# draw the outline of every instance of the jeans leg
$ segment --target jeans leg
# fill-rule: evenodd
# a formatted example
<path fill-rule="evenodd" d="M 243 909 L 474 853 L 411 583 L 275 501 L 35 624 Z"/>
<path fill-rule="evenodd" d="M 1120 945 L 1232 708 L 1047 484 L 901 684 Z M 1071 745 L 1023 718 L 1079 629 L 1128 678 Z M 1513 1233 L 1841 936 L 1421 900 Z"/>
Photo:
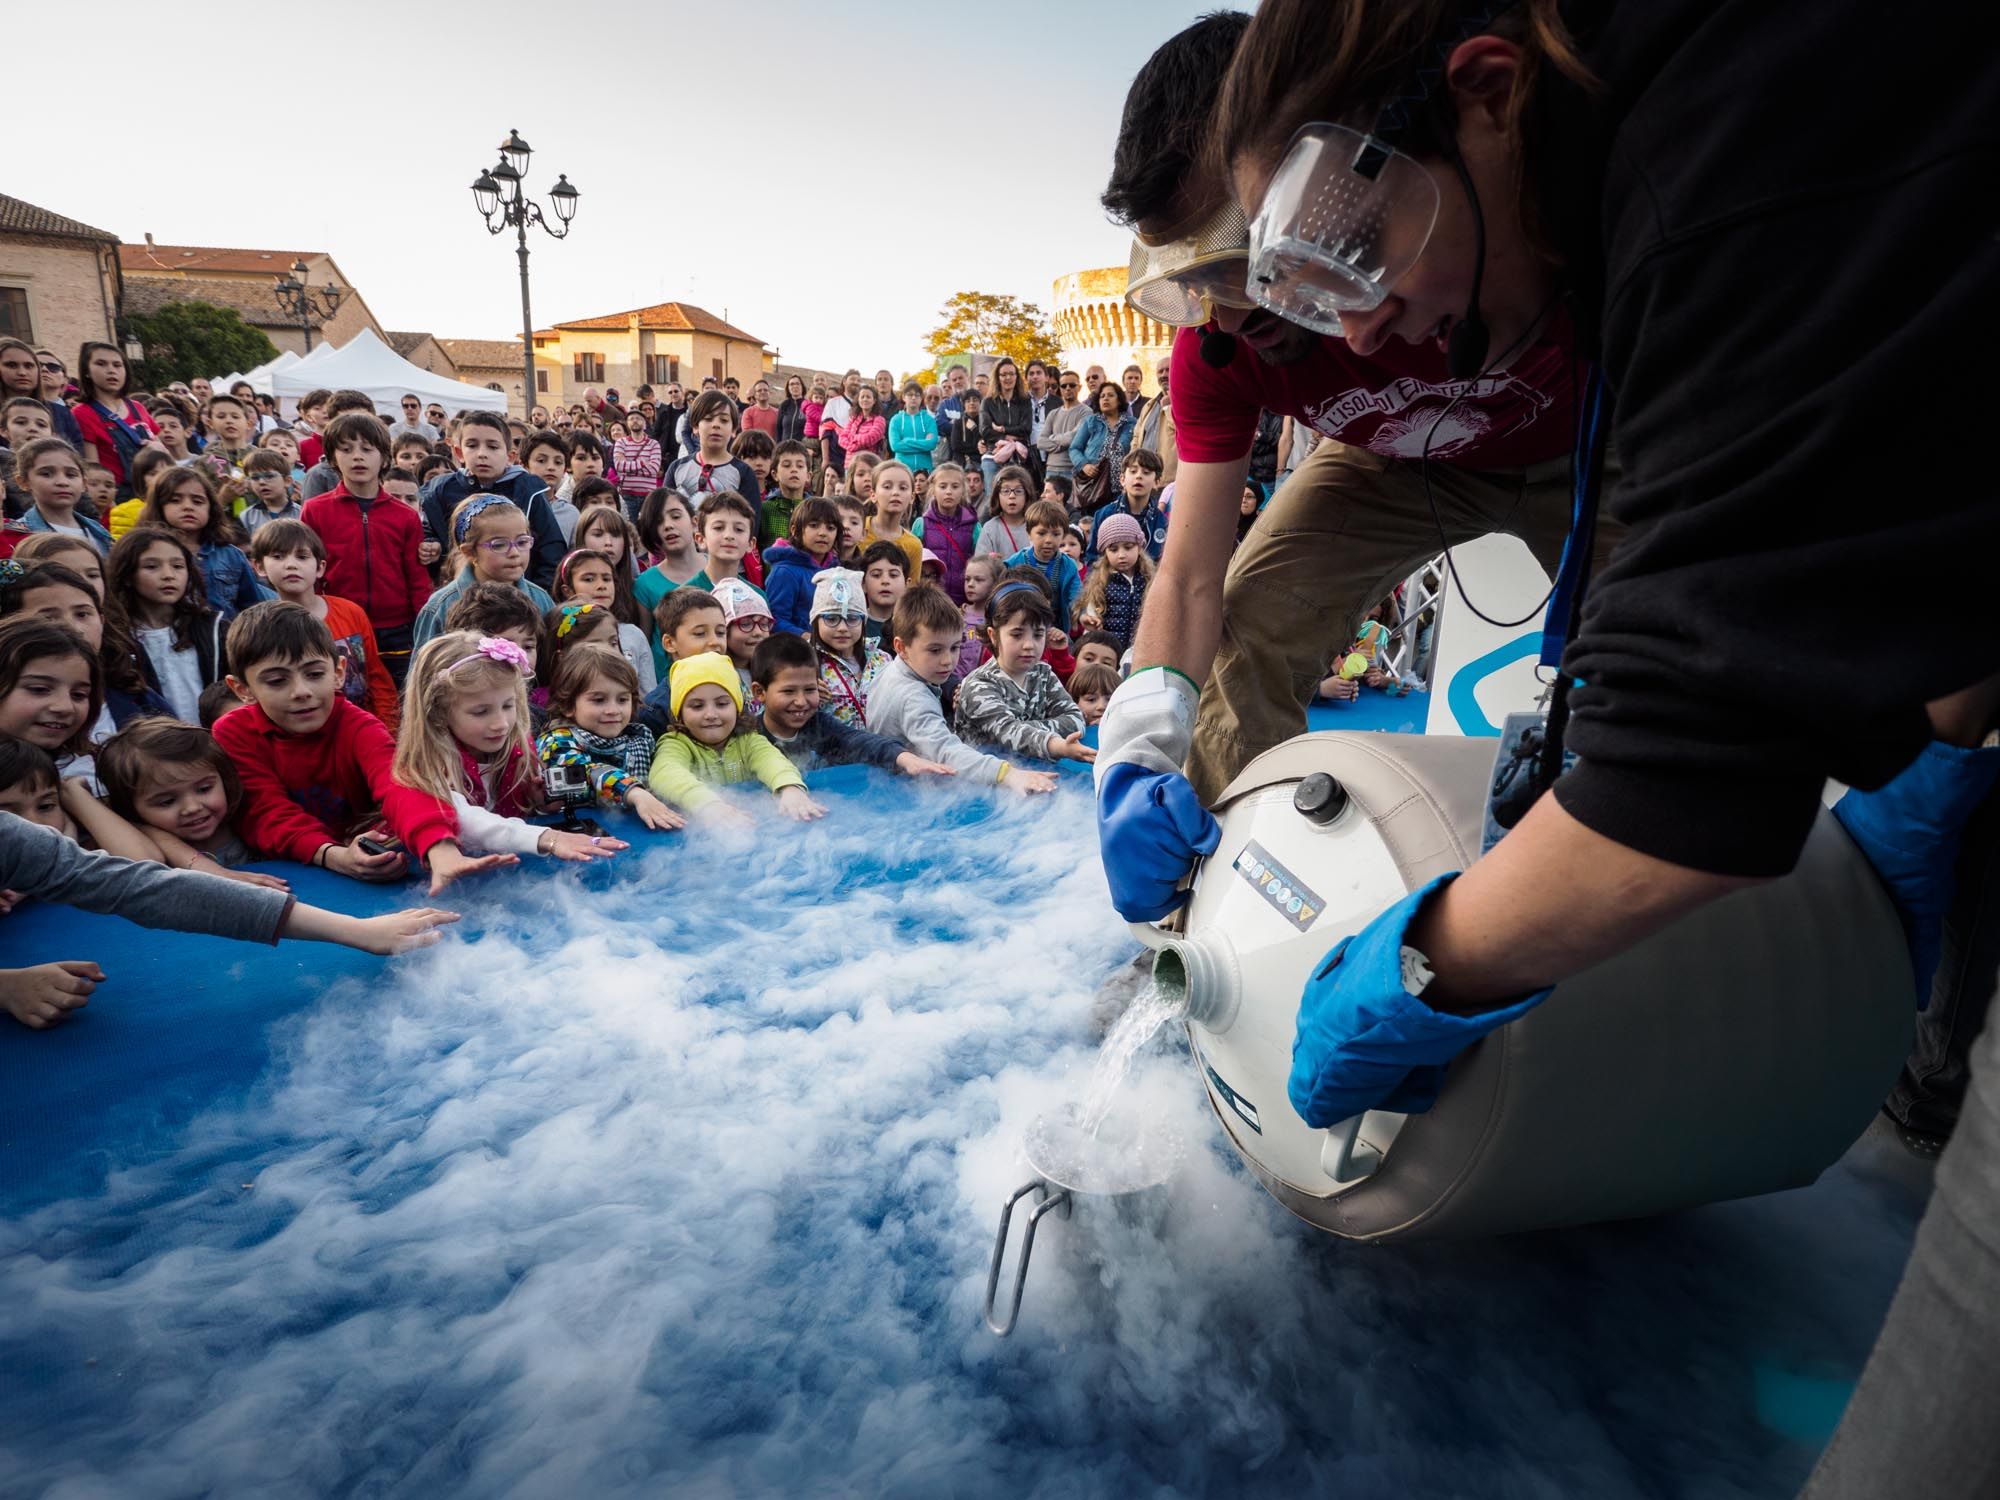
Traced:
<path fill-rule="evenodd" d="M 1847 1411 L 1801 1495 L 1801 1500 L 1883 1500 L 1887 1497 L 1980 1500 L 2000 1494 L 2000 1421 L 1996 1421 L 1996 1372 L 2000 1372 L 2000 1029 L 1989 1026 L 1973 1046 L 1966 1099 L 1957 1130 L 1939 1162 L 1933 1196 L 1918 1231 L 1904 1277 Z"/>

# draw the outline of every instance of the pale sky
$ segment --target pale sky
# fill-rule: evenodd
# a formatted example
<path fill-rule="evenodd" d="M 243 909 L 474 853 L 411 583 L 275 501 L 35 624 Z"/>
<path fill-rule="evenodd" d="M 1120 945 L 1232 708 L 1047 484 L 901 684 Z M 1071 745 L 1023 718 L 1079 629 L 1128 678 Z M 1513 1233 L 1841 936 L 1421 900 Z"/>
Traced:
<path fill-rule="evenodd" d="M 511 128 L 535 148 L 525 187 L 541 200 L 562 171 L 582 195 L 573 233 L 563 243 L 529 231 L 536 326 L 669 300 L 689 300 L 766 339 L 788 364 L 914 368 L 943 300 L 961 288 L 1016 295 L 1049 308 L 1051 281 L 1070 270 L 1124 262 L 1130 244 L 1098 207 L 1124 93 L 1143 58 L 1215 0 L 1020 0 L 1013 4 L 902 5 L 723 0 L 607 9 L 502 0 L 472 8 L 348 0 L 331 7 L 170 10 L 112 0 L 89 9 L 86 39 L 72 7 L 27 6 L 8 18 L 10 55 L 34 59 L 33 106 L 9 132 L 4 191 L 127 240 L 329 252 L 384 326 L 473 339 L 519 335 L 518 281 L 513 234 L 489 238 L 467 190 Z"/>

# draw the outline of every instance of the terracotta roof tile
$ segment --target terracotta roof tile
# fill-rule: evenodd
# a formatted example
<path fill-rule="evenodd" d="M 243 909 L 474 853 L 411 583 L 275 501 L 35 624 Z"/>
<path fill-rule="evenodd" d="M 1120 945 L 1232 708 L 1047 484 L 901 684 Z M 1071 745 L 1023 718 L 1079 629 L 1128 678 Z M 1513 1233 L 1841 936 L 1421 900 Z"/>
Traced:
<path fill-rule="evenodd" d="M 274 277 L 285 274 L 294 260 L 303 260 L 310 264 L 326 256 L 320 251 L 274 250 L 125 243 L 119 246 L 121 267 L 128 273 L 204 271 L 230 273 L 269 273 Z"/>
<path fill-rule="evenodd" d="M 521 347 L 518 340 L 484 340 L 439 338 L 438 343 L 461 369 L 517 369 L 521 363 Z"/>
<path fill-rule="evenodd" d="M 760 344 L 764 342 L 761 338 L 729 323 L 702 308 L 682 302 L 668 302 L 597 317 L 560 322 L 554 328 L 565 331 L 614 330 L 628 328 L 634 313 L 638 316 L 642 330 L 706 332 L 714 335 Z"/>
<path fill-rule="evenodd" d="M 116 243 L 118 236 L 66 217 L 5 194 L 0 194 L 0 232 Z"/>

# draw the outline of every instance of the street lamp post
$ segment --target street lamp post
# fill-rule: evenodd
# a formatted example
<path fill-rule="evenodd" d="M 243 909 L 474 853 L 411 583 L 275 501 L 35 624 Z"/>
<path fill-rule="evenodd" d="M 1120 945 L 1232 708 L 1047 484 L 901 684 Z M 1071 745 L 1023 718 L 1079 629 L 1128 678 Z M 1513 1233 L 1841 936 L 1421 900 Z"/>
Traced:
<path fill-rule="evenodd" d="M 330 322 L 336 315 L 344 296 L 340 287 L 331 284 L 316 290 L 308 287 L 305 280 L 310 270 L 302 259 L 295 259 L 286 276 L 276 278 L 274 293 L 280 309 L 298 320 L 303 336 L 306 353 L 310 353 L 312 346 L 311 317 L 317 315 L 325 322 Z"/>
<path fill-rule="evenodd" d="M 528 267 L 529 252 L 526 230 L 533 223 L 558 240 L 566 237 L 575 213 L 579 194 L 563 173 L 548 195 L 556 223 L 551 223 L 537 202 L 523 195 L 522 187 L 532 148 L 513 130 L 500 146 L 500 162 L 480 175 L 470 187 L 489 234 L 498 235 L 510 227 L 516 230 L 523 326 L 524 414 L 532 408 L 536 392 Z"/>

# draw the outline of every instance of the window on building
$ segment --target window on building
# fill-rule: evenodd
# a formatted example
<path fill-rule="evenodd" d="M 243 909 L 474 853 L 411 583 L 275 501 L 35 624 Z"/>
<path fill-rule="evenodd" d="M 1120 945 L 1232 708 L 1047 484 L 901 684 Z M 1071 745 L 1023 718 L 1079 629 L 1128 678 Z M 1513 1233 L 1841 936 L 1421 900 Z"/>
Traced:
<path fill-rule="evenodd" d="M 679 383 L 681 379 L 680 362 L 677 356 L 668 356 L 668 368 L 667 383 Z"/>
<path fill-rule="evenodd" d="M 550 390 L 548 371 L 538 367 L 535 373 L 536 387 L 538 393 L 546 393 Z"/>
<path fill-rule="evenodd" d="M 35 342 L 26 288 L 14 286 L 0 286 L 0 336 L 14 337 L 30 343 Z"/>
<path fill-rule="evenodd" d="M 724 378 L 724 361 L 720 358 L 713 358 L 711 361 L 713 377 L 719 382 Z"/>
<path fill-rule="evenodd" d="M 491 391 L 502 392 L 503 388 L 501 384 L 497 382 L 488 382 L 485 387 Z"/>
<path fill-rule="evenodd" d="M 679 360 L 676 356 L 652 354 L 644 358 L 645 381 L 650 384 L 664 384 L 678 381 Z"/>
<path fill-rule="evenodd" d="M 600 353 L 578 353 L 573 361 L 574 377 L 579 383 L 587 384 L 600 383 L 604 380 L 604 356 Z"/>

